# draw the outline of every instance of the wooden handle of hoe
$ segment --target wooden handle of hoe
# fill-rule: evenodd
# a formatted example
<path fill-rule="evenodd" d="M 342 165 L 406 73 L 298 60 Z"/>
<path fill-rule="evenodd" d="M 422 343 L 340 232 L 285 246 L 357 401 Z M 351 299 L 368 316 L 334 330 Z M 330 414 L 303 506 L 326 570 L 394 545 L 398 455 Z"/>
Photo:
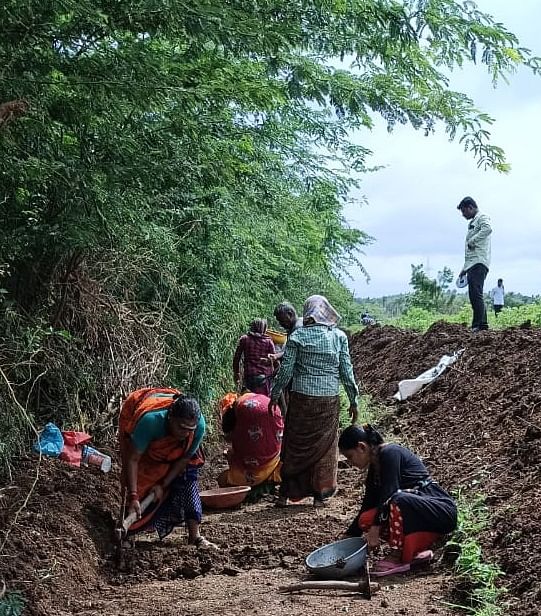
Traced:
<path fill-rule="evenodd" d="M 293 592 L 307 589 L 326 590 L 345 590 L 362 593 L 366 591 L 367 581 L 353 582 L 328 580 L 326 581 L 307 581 L 288 586 L 281 586 L 279 589 L 280 592 Z M 379 584 L 371 582 L 370 585 L 370 590 L 373 592 L 379 590 L 380 586 Z"/>
<path fill-rule="evenodd" d="M 137 515 L 134 511 L 123 520 L 122 525 L 122 529 L 127 532 L 130 526 L 138 520 Z M 154 499 L 154 492 L 150 492 L 143 500 L 140 504 L 142 513 L 153 503 Z"/>

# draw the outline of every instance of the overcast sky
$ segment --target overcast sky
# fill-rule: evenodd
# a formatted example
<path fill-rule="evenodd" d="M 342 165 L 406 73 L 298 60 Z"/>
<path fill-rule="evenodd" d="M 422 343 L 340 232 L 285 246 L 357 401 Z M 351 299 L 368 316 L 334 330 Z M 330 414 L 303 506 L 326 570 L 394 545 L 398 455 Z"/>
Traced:
<path fill-rule="evenodd" d="M 494 90 L 484 65 L 467 69 L 454 75 L 452 87 L 471 96 L 480 109 L 488 113 L 497 120 L 490 129 L 493 143 L 504 148 L 512 169 L 508 175 L 478 169 L 472 154 L 466 153 L 458 142 L 449 142 L 442 130 L 429 138 L 409 127 L 399 127 L 389 134 L 382 121 L 371 132 L 355 135 L 354 140 L 374 151 L 371 163 L 385 165 L 384 169 L 364 176 L 361 193 L 368 201 L 368 205 L 347 207 L 345 214 L 350 223 L 375 237 L 375 243 L 366 247 L 362 261 L 370 276 L 368 283 L 357 268 L 350 270 L 354 279 L 345 282 L 360 297 L 374 297 L 409 291 L 411 264 L 424 263 L 433 277 L 446 265 L 457 275 L 463 265 L 466 222 L 455 207 L 463 196 L 471 195 L 492 221 L 492 263 L 485 288 L 491 288 L 499 277 L 503 277 L 506 290 L 530 294 L 541 294 L 541 208 L 539 202 L 541 175 L 541 79 L 523 70 L 512 77 L 509 85 L 502 83 Z M 518 36 L 522 46 L 530 48 L 535 55 L 541 55 L 541 46 L 536 35 L 541 21 L 541 2 L 537 0 L 478 0 L 478 8 L 491 14 Z"/>

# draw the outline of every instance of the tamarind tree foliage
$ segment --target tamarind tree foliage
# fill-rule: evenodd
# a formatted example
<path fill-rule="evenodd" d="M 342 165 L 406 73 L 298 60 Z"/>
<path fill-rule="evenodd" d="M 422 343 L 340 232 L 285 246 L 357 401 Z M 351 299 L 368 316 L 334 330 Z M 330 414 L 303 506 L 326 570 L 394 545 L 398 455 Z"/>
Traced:
<path fill-rule="evenodd" d="M 472 1 L 430 0 L 5 0 L 0 8 L 0 192 L 1 382 L 4 420 L 0 429 L 1 457 L 15 450 L 30 422 L 51 419 L 108 434 L 116 410 L 106 402 L 138 385 L 174 383 L 208 400 L 229 384 L 231 348 L 252 317 L 271 316 L 274 304 L 287 298 L 298 306 L 311 292 L 326 294 L 347 320 L 359 311 L 342 282 L 345 268 L 371 238 L 346 224 L 341 210 L 367 166 L 369 151 L 351 141 L 351 132 L 370 129 L 376 115 L 382 116 L 390 127 L 407 123 L 429 135 L 439 124 L 485 167 L 508 170 L 503 150 L 489 142 L 491 118 L 477 110 L 469 96 L 449 89 L 449 70 L 474 61 L 488 70 L 496 82 L 524 64 L 536 72 L 540 65 L 504 26 L 480 11 Z"/>

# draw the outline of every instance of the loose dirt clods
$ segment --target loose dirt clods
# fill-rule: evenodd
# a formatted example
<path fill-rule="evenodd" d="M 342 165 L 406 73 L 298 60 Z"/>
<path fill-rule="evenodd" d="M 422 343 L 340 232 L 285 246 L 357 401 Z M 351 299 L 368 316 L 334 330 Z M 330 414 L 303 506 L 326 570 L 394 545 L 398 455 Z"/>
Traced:
<path fill-rule="evenodd" d="M 362 477 L 355 469 L 339 468 L 339 492 L 328 509 L 316 510 L 306 503 L 283 510 L 273 508 L 271 498 L 235 511 L 206 514 L 202 531 L 221 547 L 220 552 L 199 552 L 185 544 L 185 535 L 179 530 L 160 544 L 152 536 L 139 539 L 127 572 L 121 574 L 113 565 L 112 531 L 118 505 L 118 475 L 71 468 L 57 461 L 43 460 L 37 486 L 10 532 L 0 556 L 0 575 L 11 589 L 21 589 L 29 601 L 27 613 L 36 616 L 93 616 L 140 615 L 235 616 L 240 613 L 283 616 L 355 612 L 362 615 L 448 614 L 443 602 L 450 587 L 449 566 L 391 580 L 372 602 L 335 592 L 323 596 L 316 591 L 286 597 L 275 592 L 279 586 L 296 582 L 305 576 L 304 557 L 312 550 L 336 538 L 354 515 L 361 492 Z M 510 330 L 472 335 L 463 327 L 437 324 L 424 335 L 373 326 L 354 336 L 350 347 L 361 386 L 378 402 L 391 406 L 385 434 L 406 444 L 421 455 L 445 488 L 464 486 L 473 493 L 483 493 L 494 520 L 482 537 L 486 558 L 495 560 L 505 570 L 512 615 L 533 616 L 541 599 L 541 554 L 536 546 L 541 524 L 541 360 L 541 332 L 534 330 Z M 466 347 L 463 357 L 438 380 L 406 403 L 392 401 L 399 379 L 412 377 L 436 364 L 442 355 Z M 13 489 L 6 491 L 5 504 L 0 510 L 0 530 L 8 528 L 34 481 L 36 459 L 21 460 Z M 201 488 L 210 487 L 222 464 L 220 457 L 208 462 Z"/>
<path fill-rule="evenodd" d="M 406 608 L 413 600 L 425 609 L 435 608 L 439 614 L 447 614 L 441 605 L 443 573 L 401 581 L 405 588 L 383 591 L 378 597 L 378 603 L 364 606 L 361 599 L 335 591 L 324 598 L 316 592 L 287 597 L 276 592 L 279 586 L 291 584 L 305 577 L 304 557 L 312 550 L 336 538 L 344 529 L 354 514 L 360 492 L 361 475 L 353 469 L 340 469 L 340 491 L 328 509 L 316 510 L 309 504 L 293 505 L 285 511 L 274 508 L 271 498 L 235 511 L 207 513 L 202 529 L 205 535 L 220 546 L 220 551 L 199 551 L 185 544 L 186 537 L 180 529 L 160 543 L 151 536 L 140 538 L 128 559 L 129 570 L 123 574 L 114 566 L 112 534 L 116 509 L 117 484 L 114 476 L 74 469 L 46 459 L 41 469 L 38 486 L 8 539 L 5 552 L 14 556 L 3 560 L 3 574 L 11 587 L 23 589 L 29 600 L 28 614 L 39 616 L 76 614 L 86 616 L 148 615 L 231 616 L 241 613 L 292 616 L 302 611 L 305 616 L 355 609 L 357 614 L 390 614 L 378 604 L 385 596 L 395 606 Z M 27 460 L 22 463 L 18 493 L 21 498 L 31 483 L 35 461 Z M 3 511 L 2 529 L 10 516 Z M 203 486 L 211 480 L 205 476 Z"/>
<path fill-rule="evenodd" d="M 541 330 L 519 328 L 473 334 L 461 326 L 437 322 L 424 335 L 385 327 L 371 327 L 354 336 L 351 345 L 354 364 L 365 389 L 379 402 L 390 405 L 393 410 L 387 430 L 417 451 L 433 470 L 435 477 L 446 487 L 457 488 L 466 486 L 471 495 L 483 495 L 492 517 L 492 523 L 482 537 L 485 558 L 497 562 L 506 574 L 502 582 L 509 590 L 510 613 L 522 616 L 538 616 L 541 597 L 541 553 L 538 548 L 538 537 L 541 530 L 541 345 Z M 437 380 L 408 401 L 398 403 L 391 400 L 399 380 L 413 377 L 436 364 L 441 356 L 462 348 L 466 349 L 462 357 Z"/>

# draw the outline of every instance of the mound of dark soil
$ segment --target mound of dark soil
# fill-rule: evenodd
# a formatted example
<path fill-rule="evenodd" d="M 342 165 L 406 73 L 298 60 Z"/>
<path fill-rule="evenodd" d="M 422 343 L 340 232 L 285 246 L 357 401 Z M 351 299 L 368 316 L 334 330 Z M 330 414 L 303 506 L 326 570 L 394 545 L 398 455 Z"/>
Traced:
<path fill-rule="evenodd" d="M 492 516 L 492 523 L 482 537 L 486 557 L 499 563 L 505 573 L 504 583 L 510 591 L 513 615 L 538 615 L 541 598 L 541 553 L 538 540 L 541 523 L 541 330 L 519 328 L 473 334 L 462 326 L 438 323 L 424 334 L 401 331 L 390 327 L 371 327 L 355 335 L 351 342 L 351 352 L 357 375 L 366 392 L 380 402 L 394 405 L 389 430 L 419 453 L 433 470 L 435 477 L 447 487 L 456 489 L 466 487 L 471 494 L 483 494 Z M 452 353 L 462 348 L 466 349 L 460 359 L 432 384 L 405 402 L 397 402 L 392 398 L 400 380 L 414 377 L 437 364 L 442 355 Z"/>
<path fill-rule="evenodd" d="M 69 606 L 69 596 L 83 596 L 86 590 L 98 587 L 104 555 L 110 553 L 114 518 L 118 511 L 116 483 L 119 478 L 86 469 L 76 469 L 59 461 L 44 458 L 39 466 L 36 459 L 20 460 L 14 484 L 7 489 L 6 504 L 0 511 L 0 543 L 5 540 L 0 560 L 0 575 L 10 588 L 20 589 L 29 601 L 26 614 L 53 614 L 56 606 Z"/>

